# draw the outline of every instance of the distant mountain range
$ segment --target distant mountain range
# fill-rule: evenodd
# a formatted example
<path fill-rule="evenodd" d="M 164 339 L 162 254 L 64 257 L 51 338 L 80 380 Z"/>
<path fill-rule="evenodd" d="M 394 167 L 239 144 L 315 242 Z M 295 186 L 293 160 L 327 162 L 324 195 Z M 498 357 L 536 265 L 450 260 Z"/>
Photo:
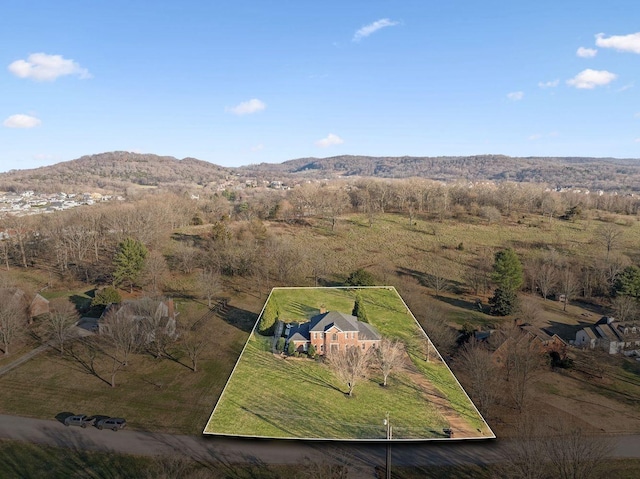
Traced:
<path fill-rule="evenodd" d="M 325 158 L 301 158 L 274 164 L 265 163 L 240 167 L 224 167 L 193 158 L 176 159 L 172 157 L 118 151 L 85 156 L 78 159 L 30 170 L 14 170 L 0 174 L 0 190 L 36 189 L 40 191 L 55 191 L 70 187 L 89 187 L 110 190 L 121 190 L 134 185 L 190 188 L 218 184 L 233 177 L 238 180 L 250 179 L 291 181 L 344 177 L 404 178 L 419 177 L 442 181 L 508 181 L 545 183 L 552 187 L 571 187 L 625 191 L 640 191 L 640 159 L 567 157 L 512 157 L 501 155 L 458 156 L 442 157 L 394 157 L 340 156 Z"/>

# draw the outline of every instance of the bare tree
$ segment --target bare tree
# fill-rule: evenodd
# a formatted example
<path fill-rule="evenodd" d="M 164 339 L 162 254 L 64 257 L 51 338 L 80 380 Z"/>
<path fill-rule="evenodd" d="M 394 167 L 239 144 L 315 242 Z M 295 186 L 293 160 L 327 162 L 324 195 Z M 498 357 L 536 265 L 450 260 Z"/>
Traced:
<path fill-rule="evenodd" d="M 404 351 L 401 343 L 397 340 L 393 341 L 383 338 L 378 348 L 376 348 L 377 361 L 377 365 L 383 376 L 383 386 L 387 387 L 387 380 L 391 373 L 400 369 L 401 369 L 404 363 Z"/>
<path fill-rule="evenodd" d="M 498 468 L 501 477 L 529 479 L 555 478 L 562 479 L 590 479 L 598 477 L 606 470 L 607 458 L 611 453 L 614 442 L 609 437 L 594 435 L 593 431 L 587 430 L 578 423 L 576 418 L 569 418 L 565 415 L 546 415 L 541 411 L 534 410 L 521 415 L 516 423 L 515 437 L 509 441 L 504 451 L 503 462 Z"/>
<path fill-rule="evenodd" d="M 154 293 L 158 293 L 158 288 L 161 280 L 167 271 L 167 264 L 164 255 L 158 251 L 155 250 L 150 252 L 146 259 L 143 274 L 147 284 L 150 284 Z"/>
<path fill-rule="evenodd" d="M 25 269 L 27 266 L 27 251 L 30 238 L 33 232 L 29 218 L 25 216 L 10 216 L 5 219 L 5 226 L 13 231 L 13 243 L 18 252 L 20 263 Z"/>
<path fill-rule="evenodd" d="M 517 419 L 515 430 L 515 438 L 508 442 L 504 450 L 502 458 L 504 461 L 497 466 L 497 477 L 506 477 L 516 479 L 545 479 L 549 477 L 547 473 L 546 456 L 546 449 L 540 435 L 541 428 L 538 421 L 537 423 L 530 412 L 520 415 Z"/>
<path fill-rule="evenodd" d="M 198 265 L 198 263 L 201 257 L 201 251 L 190 244 L 180 243 L 175 248 L 172 257 L 176 267 L 182 272 L 186 274 L 191 274 Z"/>
<path fill-rule="evenodd" d="M 611 251 L 618 247 L 622 239 L 623 231 L 616 225 L 612 223 L 605 223 L 596 229 L 595 234 L 595 239 L 597 243 L 605 247 L 607 252 L 606 257 L 608 261 Z"/>
<path fill-rule="evenodd" d="M 11 245 L 10 241 L 7 239 L 0 239 L 0 255 L 7 271 L 11 270 L 10 269 L 10 265 L 9 261 L 10 257 Z"/>
<path fill-rule="evenodd" d="M 155 299 L 147 297 L 143 297 L 127 305 L 130 310 L 131 317 L 133 321 L 138 323 L 142 342 L 146 350 L 150 353 L 157 359 L 167 356 L 167 348 L 176 339 L 175 330 L 175 324 L 172 326 L 168 323 L 173 320 L 170 316 L 172 314 L 167 303 L 159 299 Z"/>
<path fill-rule="evenodd" d="M 427 286 L 433 289 L 436 297 L 440 297 L 441 293 L 447 291 L 451 288 L 451 284 L 447 276 L 448 270 L 442 263 L 438 262 L 430 261 L 425 268 L 424 280 Z"/>
<path fill-rule="evenodd" d="M 220 275 L 212 269 L 208 268 L 202 270 L 198 276 L 198 284 L 201 295 L 207 300 L 208 308 L 211 309 L 213 300 L 216 295 L 220 293 L 221 289 Z"/>
<path fill-rule="evenodd" d="M 509 392 L 516 407 L 521 413 L 529 402 L 531 387 L 538 377 L 544 364 L 544 352 L 537 340 L 514 325 L 498 333 L 505 339 L 496 352 L 497 358 L 503 368 Z"/>
<path fill-rule="evenodd" d="M 537 320 L 542 312 L 539 302 L 535 299 L 531 297 L 522 295 L 518 301 L 518 314 L 520 319 L 524 322 L 532 324 L 535 324 Z"/>
<path fill-rule="evenodd" d="M 421 314 L 420 323 L 423 327 L 428 337 L 431 341 L 438 349 L 443 354 L 448 354 L 452 352 L 455 347 L 458 334 L 456 330 L 447 324 L 447 312 L 443 307 L 437 304 L 428 304 L 428 310 Z"/>
<path fill-rule="evenodd" d="M 372 357 L 371 350 L 364 350 L 356 346 L 352 346 L 336 351 L 331 351 L 326 354 L 327 363 L 331 369 L 341 382 L 346 383 L 348 390 L 347 394 L 351 397 L 356 384 L 360 381 L 369 377 Z"/>
<path fill-rule="evenodd" d="M 62 356 L 65 351 L 65 343 L 74 336 L 74 327 L 79 318 L 76 308 L 70 302 L 66 301 L 57 303 L 43 321 L 43 325 L 46 337 L 52 339 L 58 348 Z"/>
<path fill-rule="evenodd" d="M 23 336 L 26 326 L 27 316 L 26 309 L 21 301 L 22 297 L 10 289 L 0 291 L 0 339 L 4 355 L 9 355 L 11 346 Z"/>
<path fill-rule="evenodd" d="M 470 381 L 467 389 L 479 410 L 485 415 L 489 414 L 496 403 L 500 393 L 499 389 L 498 368 L 493 359 L 491 353 L 483 343 L 473 340 L 465 345 L 460 356 L 460 367 L 469 377 Z"/>
<path fill-rule="evenodd" d="M 182 332 L 180 339 L 180 346 L 182 350 L 187 356 L 191 363 L 191 368 L 193 372 L 197 372 L 198 361 L 205 350 L 209 343 L 207 337 L 204 335 L 199 334 L 195 331 L 188 330 Z"/>
<path fill-rule="evenodd" d="M 612 306 L 616 319 L 622 322 L 635 320 L 637 318 L 639 310 L 638 301 L 632 297 L 627 295 L 617 295 L 612 301 Z"/>
<path fill-rule="evenodd" d="M 539 264 L 539 266 L 534 274 L 535 283 L 543 297 L 544 301 L 551 294 L 558 283 L 558 274 L 555 265 L 549 261 L 544 261 Z"/>
<path fill-rule="evenodd" d="M 102 329 L 104 336 L 109 342 L 112 347 L 112 358 L 111 379 L 110 383 L 112 387 L 116 386 L 115 381 L 116 373 L 126 366 L 127 366 L 131 355 L 138 351 L 141 345 L 140 325 L 132 315 L 124 313 L 113 306 L 106 314 L 104 320 Z"/>
<path fill-rule="evenodd" d="M 333 188 L 325 187 L 320 190 L 320 194 L 322 195 L 322 207 L 325 215 L 331 222 L 331 230 L 334 231 L 338 218 L 349 206 L 349 198 L 346 192 L 343 188 Z"/>
<path fill-rule="evenodd" d="M 580 284 L 576 276 L 573 271 L 569 266 L 565 266 L 560 273 L 559 284 L 560 291 L 564 296 L 563 311 L 566 311 L 566 307 L 569 302 L 575 298 L 580 289 Z"/>
<path fill-rule="evenodd" d="M 549 422 L 549 429 L 555 429 L 554 433 L 546 435 L 544 442 L 546 454 L 551 463 L 553 476 L 562 479 L 587 479 L 599 477 L 607 458 L 611 453 L 613 446 L 610 438 L 596 435 L 592 432 L 587 431 L 579 425 L 570 423 L 566 418 L 555 417 L 553 422 Z"/>

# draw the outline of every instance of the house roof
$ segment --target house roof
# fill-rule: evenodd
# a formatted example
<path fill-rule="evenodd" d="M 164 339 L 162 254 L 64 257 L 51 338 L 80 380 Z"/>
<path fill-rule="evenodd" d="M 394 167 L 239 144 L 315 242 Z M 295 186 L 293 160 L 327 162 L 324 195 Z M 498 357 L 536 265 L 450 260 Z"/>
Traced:
<path fill-rule="evenodd" d="M 324 332 L 334 327 L 344 332 L 358 332 L 358 338 L 360 341 L 365 340 L 380 340 L 381 336 L 373 326 L 360 321 L 354 316 L 335 311 L 331 311 L 312 317 L 309 322 L 298 324 L 292 324 L 291 328 L 288 334 L 289 340 L 297 341 L 310 340 L 310 332 Z"/>
<path fill-rule="evenodd" d="M 310 336 L 309 335 L 309 328 L 310 322 L 306 322 L 301 324 L 299 323 L 292 323 L 288 336 L 289 340 L 296 341 L 308 341 Z"/>
<path fill-rule="evenodd" d="M 598 324 L 596 327 L 599 332 L 600 332 L 602 336 L 610 341 L 614 341 L 616 342 L 620 340 L 620 339 L 613 328 L 608 324 Z"/>
<path fill-rule="evenodd" d="M 323 332 L 334 326 L 344 332 L 351 331 L 359 331 L 358 322 L 357 318 L 354 316 L 335 311 L 331 311 L 312 317 L 310 321 L 310 331 L 315 332 Z"/>
<path fill-rule="evenodd" d="M 552 340 L 552 336 L 542 329 L 529 325 L 521 325 L 520 328 L 534 337 L 540 340 L 541 342 L 546 343 Z"/>

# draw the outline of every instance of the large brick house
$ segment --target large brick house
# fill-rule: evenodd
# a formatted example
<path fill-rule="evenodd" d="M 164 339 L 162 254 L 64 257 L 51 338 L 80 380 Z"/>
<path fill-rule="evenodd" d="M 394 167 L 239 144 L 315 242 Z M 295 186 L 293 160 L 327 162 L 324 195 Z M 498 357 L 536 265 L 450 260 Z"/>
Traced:
<path fill-rule="evenodd" d="M 343 350 L 351 346 L 355 346 L 365 350 L 377 347 L 381 340 L 381 336 L 372 325 L 360 321 L 354 316 L 335 311 L 321 313 L 311 318 L 307 323 L 292 323 L 288 329 L 287 338 L 287 345 L 292 341 L 297 352 L 306 352 L 312 343 L 317 354 L 322 355 L 328 352 Z"/>

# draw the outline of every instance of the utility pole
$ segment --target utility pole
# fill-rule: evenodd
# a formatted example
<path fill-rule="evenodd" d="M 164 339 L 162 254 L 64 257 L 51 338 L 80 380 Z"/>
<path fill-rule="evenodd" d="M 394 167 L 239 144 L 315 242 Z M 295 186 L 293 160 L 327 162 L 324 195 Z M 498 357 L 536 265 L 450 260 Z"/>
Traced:
<path fill-rule="evenodd" d="M 391 479 L 391 446 L 392 432 L 392 428 L 389 417 L 389 413 L 387 413 L 383 424 L 386 425 L 386 436 L 387 440 L 386 455 L 386 479 Z"/>

